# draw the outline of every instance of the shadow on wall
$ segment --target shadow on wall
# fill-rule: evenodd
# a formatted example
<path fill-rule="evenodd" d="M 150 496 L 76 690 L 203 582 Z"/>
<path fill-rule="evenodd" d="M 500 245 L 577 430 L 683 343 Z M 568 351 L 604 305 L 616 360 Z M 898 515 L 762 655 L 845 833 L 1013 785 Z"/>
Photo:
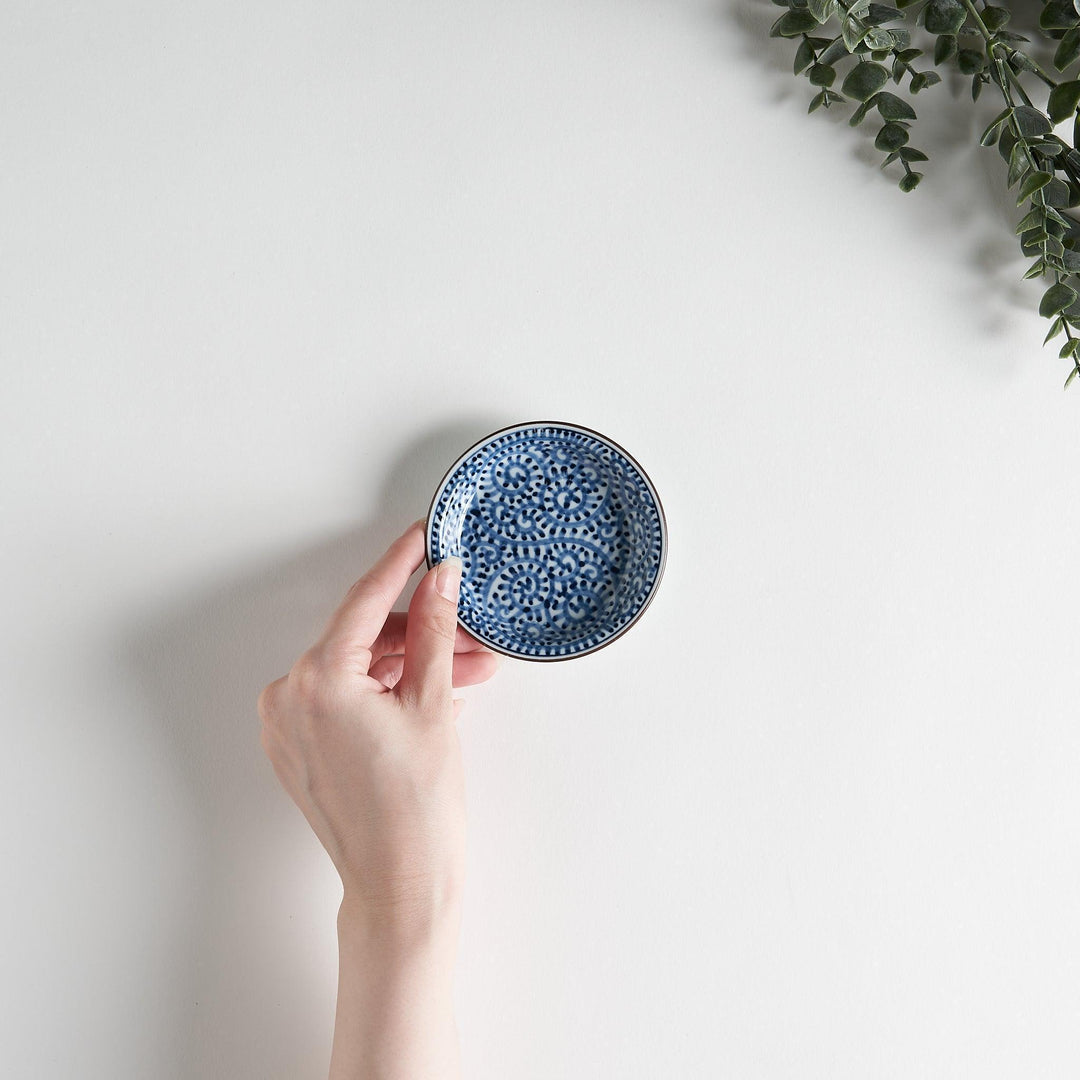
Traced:
<path fill-rule="evenodd" d="M 1009 311 L 1032 316 L 1032 355 L 1017 359 L 1018 364 L 1039 355 L 1042 322 L 1036 317 L 1041 290 L 1038 284 L 1021 280 L 1030 261 L 1023 257 L 1013 230 L 1022 215 L 1006 185 L 1006 165 L 996 150 L 979 146 L 980 133 L 1004 106 L 993 85 L 984 88 L 977 103 L 970 98 L 970 79 L 943 67 L 943 82 L 914 96 L 890 83 L 885 87 L 911 102 L 919 118 L 913 123 L 911 144 L 927 152 L 931 160 L 919 165 L 925 179 L 916 191 L 907 195 L 895 189 L 890 193 L 897 201 L 897 216 L 866 223 L 867 242 L 879 255 L 877 270 L 883 280 L 889 277 L 889 242 L 892 231 L 914 227 L 930 264 L 947 265 L 949 259 L 961 260 L 969 273 L 946 286 L 958 318 L 970 324 L 984 338 L 995 336 L 1010 322 Z M 769 0 L 742 0 L 719 4 L 714 12 L 725 39 L 742 42 L 741 55 L 759 68 L 770 87 L 770 103 L 804 115 L 816 88 L 792 70 L 797 41 L 769 37 L 769 28 L 784 10 Z M 885 156 L 872 145 L 878 128 L 873 115 L 853 130 L 848 123 L 853 106 L 845 104 L 804 117 L 806 124 L 815 127 L 815 138 L 834 146 L 836 156 L 853 156 L 885 183 L 894 186 L 900 175 L 895 164 L 882 174 L 879 168 Z M 896 282 L 892 293 L 874 298 L 860 285 L 852 292 L 855 303 L 887 303 L 891 308 L 902 302 L 904 282 Z M 1037 27 L 1040 4 L 1020 4 L 1014 11 L 1014 29 Z M 797 208 L 797 177 L 791 174 L 793 190 L 782 189 L 786 212 L 820 213 L 820 207 Z M 914 64 L 918 70 L 933 70 L 932 47 Z M 843 197 L 841 169 L 836 170 L 837 195 Z M 782 148 L 770 153 L 770 161 L 783 156 Z M 920 214 L 906 212 L 917 201 Z M 837 89 L 846 69 L 839 69 Z M 762 131 L 768 147 L 770 132 Z"/>
<path fill-rule="evenodd" d="M 312 882 L 297 877 L 295 870 L 310 872 L 313 839 L 302 816 L 279 786 L 260 744 L 256 700 L 263 685 L 284 673 L 318 634 L 349 586 L 408 524 L 427 513 L 430 498 L 448 466 L 473 442 L 513 420 L 476 418 L 437 429 L 408 446 L 385 477 L 373 521 L 226 580 L 208 582 L 198 594 L 189 591 L 125 629 L 120 644 L 124 664 L 146 702 L 148 722 L 156 724 L 171 762 L 186 786 L 195 817 L 196 871 L 187 898 L 178 898 L 179 924 L 169 970 L 149 974 L 148 983 L 171 1002 L 177 1030 L 162 1034 L 170 1052 L 158 1076 L 291 1078 L 326 1071 L 333 1018 L 324 1008 L 334 989 L 311 959 L 312 948 L 299 924 L 289 924 L 293 905 L 308 913 L 321 902 L 334 873 L 327 858 L 328 877 Z"/>

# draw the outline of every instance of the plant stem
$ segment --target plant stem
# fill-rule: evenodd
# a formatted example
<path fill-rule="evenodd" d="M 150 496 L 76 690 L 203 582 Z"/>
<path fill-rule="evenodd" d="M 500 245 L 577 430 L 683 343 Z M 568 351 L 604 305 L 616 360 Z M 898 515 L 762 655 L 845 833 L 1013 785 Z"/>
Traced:
<path fill-rule="evenodd" d="M 992 47 L 997 45 L 1011 55 L 1018 52 L 1004 41 L 993 41 L 993 35 L 982 19 L 979 11 L 972 0 L 961 0 L 979 31 L 986 41 L 988 55 L 994 58 Z M 1024 54 L 1025 60 L 1034 74 L 1046 85 L 1052 89 L 1058 86 L 1058 81 L 1050 75 L 1032 58 Z"/>

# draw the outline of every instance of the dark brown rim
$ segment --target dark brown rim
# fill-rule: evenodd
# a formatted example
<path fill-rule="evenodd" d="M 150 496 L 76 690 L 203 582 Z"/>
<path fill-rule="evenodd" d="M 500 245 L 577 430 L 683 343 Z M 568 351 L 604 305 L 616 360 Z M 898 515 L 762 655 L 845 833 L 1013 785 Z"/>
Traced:
<path fill-rule="evenodd" d="M 546 420 L 515 423 L 492 432 L 480 439 L 461 454 L 447 470 L 435 490 L 424 522 L 426 563 L 429 570 L 433 565 L 430 531 L 431 517 L 437 503 L 449 479 L 462 463 L 485 444 L 507 433 L 521 429 L 539 427 L 555 427 L 581 432 L 592 436 L 614 448 L 634 466 L 645 480 L 657 508 L 661 525 L 661 547 L 660 562 L 656 577 L 644 602 L 629 622 L 613 635 L 587 650 L 563 656 L 530 656 L 512 651 L 493 643 L 467 626 L 458 615 L 458 622 L 469 635 L 492 651 L 512 658 L 533 662 L 549 663 L 578 659 L 601 650 L 620 638 L 636 624 L 651 604 L 660 586 L 665 570 L 669 544 L 668 527 L 662 503 L 650 476 L 633 455 L 612 438 L 600 432 L 582 425 L 563 421 Z"/>

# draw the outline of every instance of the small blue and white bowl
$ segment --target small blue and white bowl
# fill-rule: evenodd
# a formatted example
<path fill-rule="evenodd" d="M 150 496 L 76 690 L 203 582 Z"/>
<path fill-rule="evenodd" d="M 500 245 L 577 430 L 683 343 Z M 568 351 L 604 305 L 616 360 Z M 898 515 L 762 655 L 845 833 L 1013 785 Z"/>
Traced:
<path fill-rule="evenodd" d="M 667 557 L 667 526 L 660 500 L 647 474 L 626 450 L 599 432 L 568 423 L 545 421 L 512 425 L 483 438 L 456 461 L 437 488 L 427 518 L 427 559 L 429 567 L 452 555 L 463 561 L 458 621 L 475 638 L 494 651 L 524 660 L 555 661 L 580 657 L 608 645 L 637 622 L 657 592 Z"/>

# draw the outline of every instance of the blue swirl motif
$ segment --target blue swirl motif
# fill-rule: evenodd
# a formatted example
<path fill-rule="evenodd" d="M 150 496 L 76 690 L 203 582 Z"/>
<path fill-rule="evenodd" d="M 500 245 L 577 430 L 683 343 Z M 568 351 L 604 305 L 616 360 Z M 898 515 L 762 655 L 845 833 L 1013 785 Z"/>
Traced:
<path fill-rule="evenodd" d="M 589 650 L 614 635 L 632 619 L 647 600 L 659 572 L 662 554 L 662 527 L 656 502 L 639 471 L 611 446 L 584 433 L 558 428 L 533 428 L 510 432 L 484 445 L 460 465 L 444 487 L 433 515 L 433 554 L 437 560 L 456 553 L 464 562 L 460 616 L 468 628 L 499 647 L 528 656 L 566 656 Z"/>

